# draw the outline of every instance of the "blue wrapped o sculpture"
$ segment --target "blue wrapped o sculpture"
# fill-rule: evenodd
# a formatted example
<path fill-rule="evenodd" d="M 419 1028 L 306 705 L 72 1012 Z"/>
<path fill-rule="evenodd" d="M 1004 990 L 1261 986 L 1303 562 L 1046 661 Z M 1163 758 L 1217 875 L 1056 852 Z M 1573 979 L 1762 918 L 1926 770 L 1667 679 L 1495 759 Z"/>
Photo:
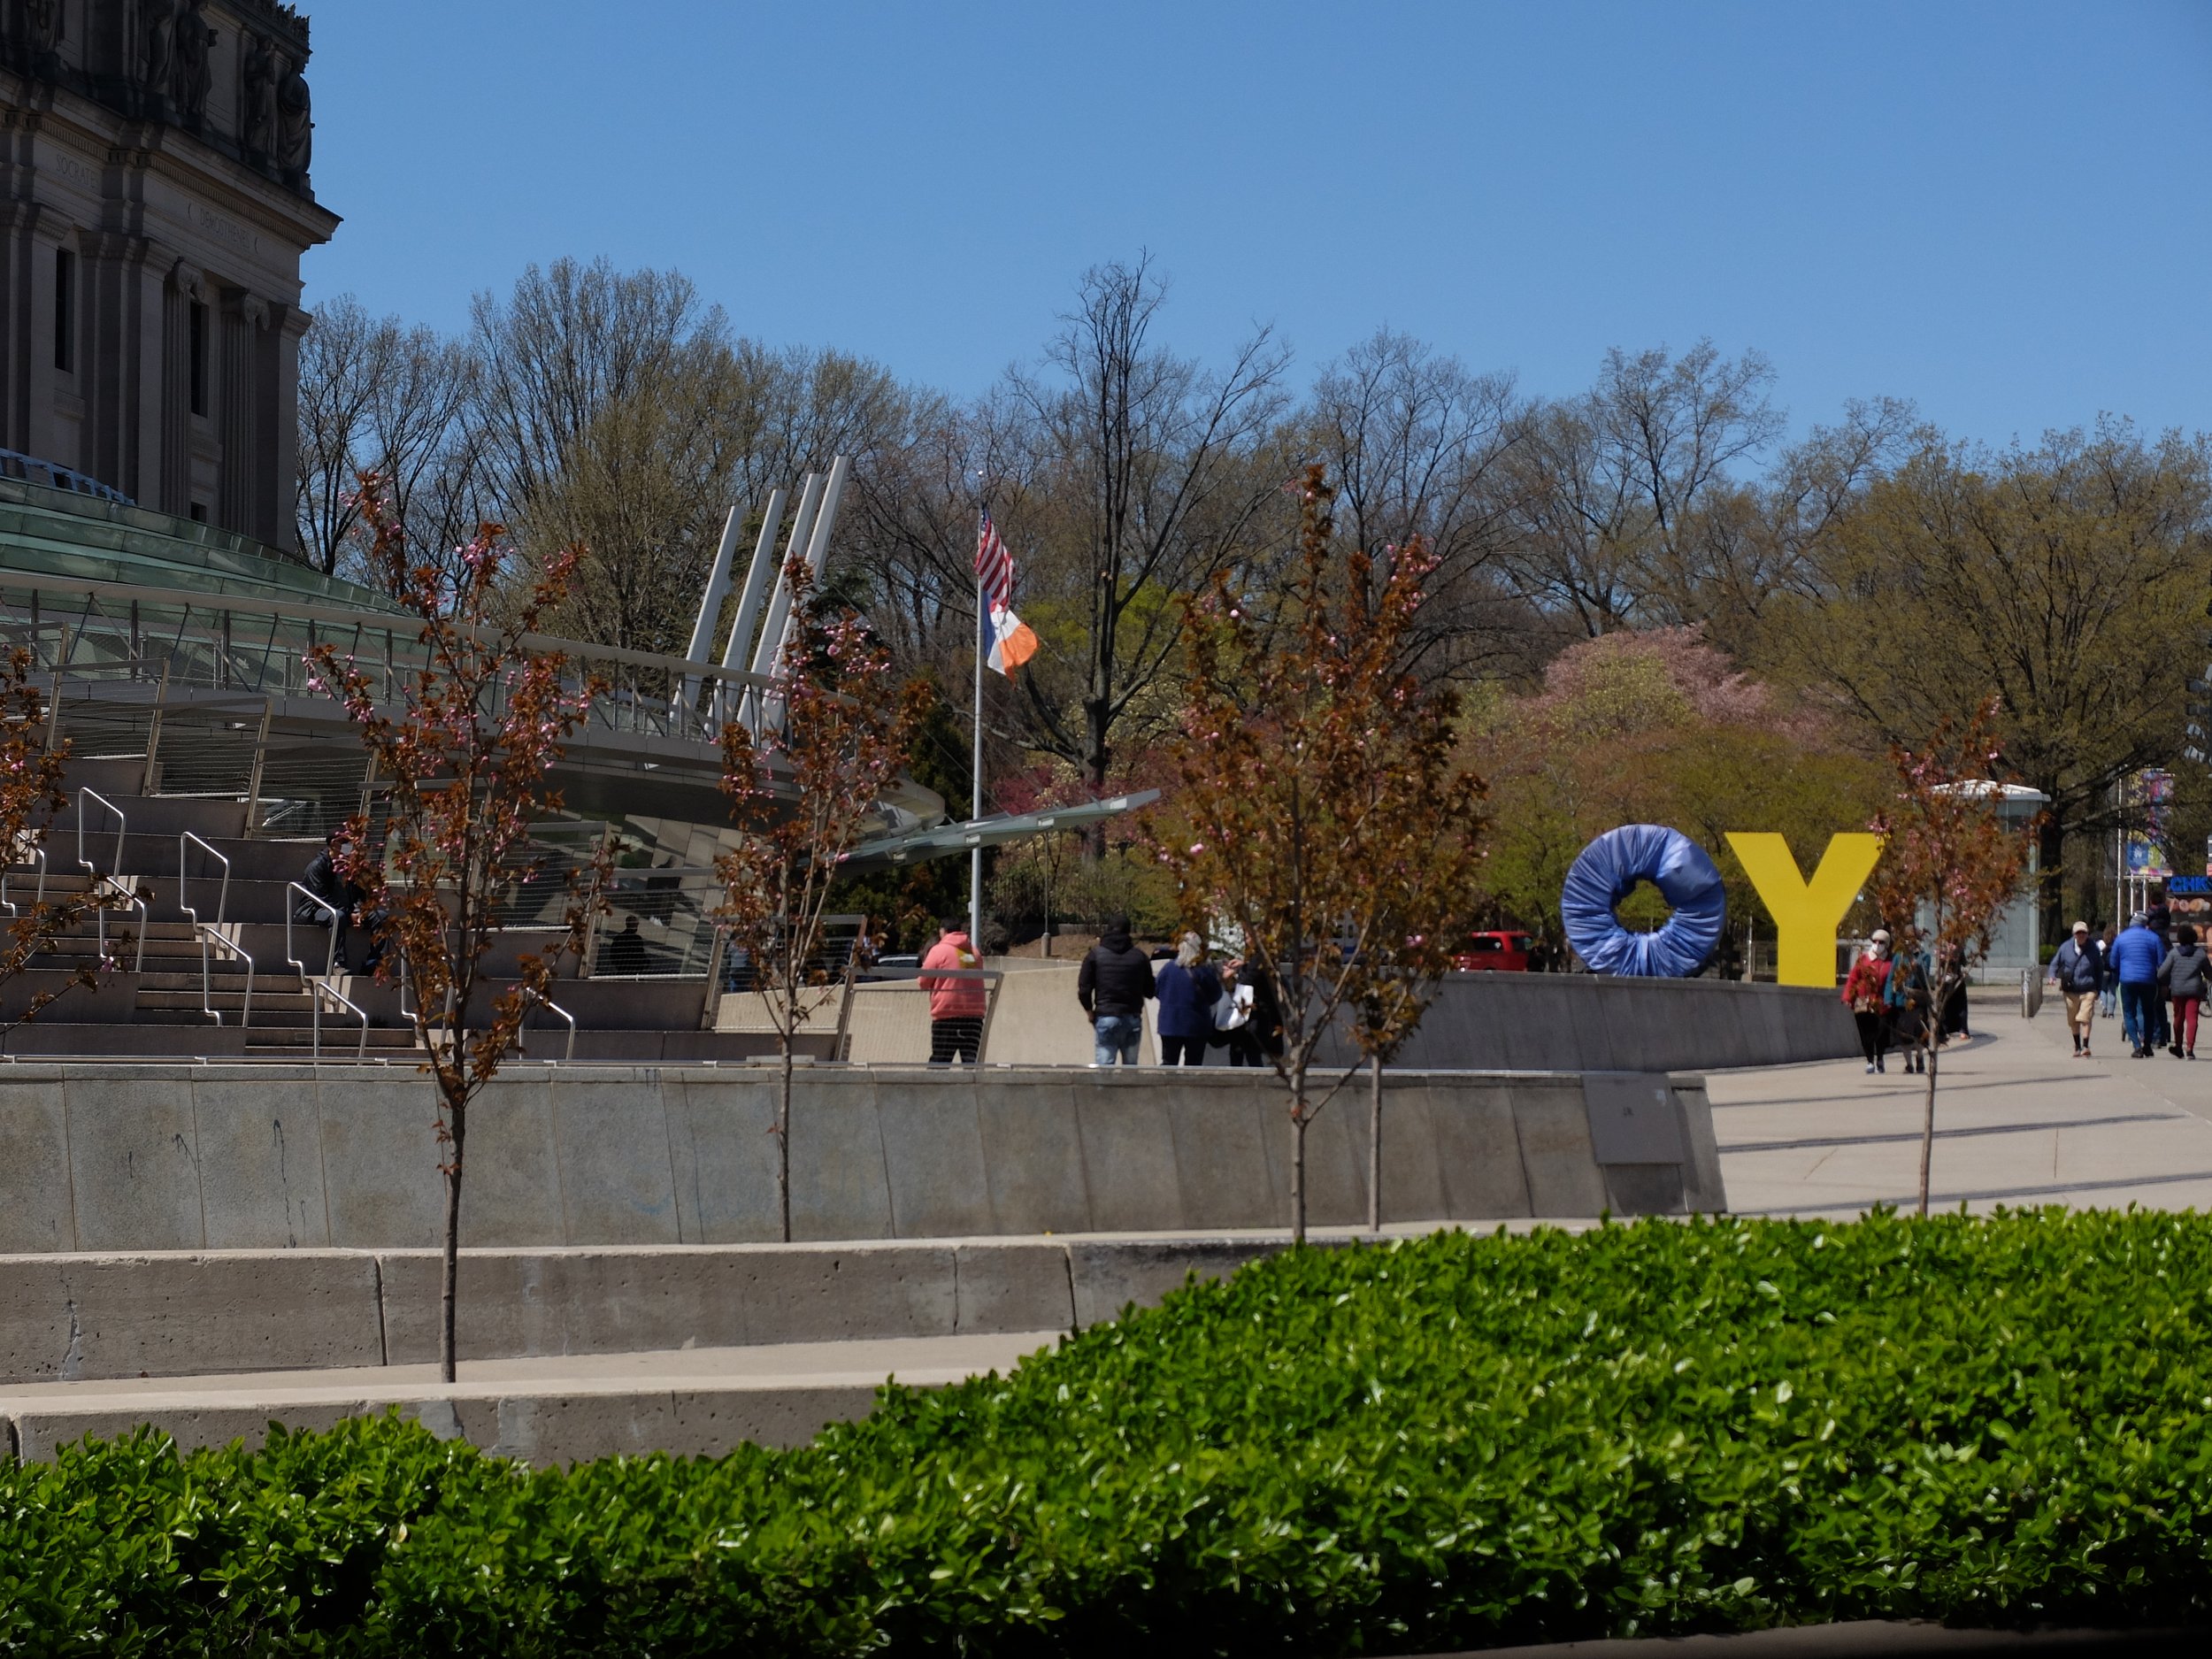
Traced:
<path fill-rule="evenodd" d="M 1706 852 L 1680 832 L 1660 826 L 1630 825 L 1609 831 L 1594 839 L 1578 857 L 1565 879 L 1561 896 L 1562 920 L 1572 948 L 1594 972 L 1622 977 L 1692 977 L 1706 966 L 1720 940 L 1725 919 L 1725 896 L 1721 874 Z M 1655 885 L 1673 912 L 1655 933 L 1637 933 L 1621 926 L 1614 909 L 1643 879 Z"/>

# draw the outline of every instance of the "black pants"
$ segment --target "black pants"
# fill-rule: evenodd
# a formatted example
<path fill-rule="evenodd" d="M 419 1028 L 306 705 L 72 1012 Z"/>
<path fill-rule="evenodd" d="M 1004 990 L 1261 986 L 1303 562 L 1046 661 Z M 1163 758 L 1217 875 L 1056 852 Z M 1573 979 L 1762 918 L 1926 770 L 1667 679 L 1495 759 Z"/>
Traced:
<path fill-rule="evenodd" d="M 325 927 L 335 926 L 334 946 L 328 959 L 335 969 L 348 972 L 349 957 L 349 906 L 338 907 L 334 925 L 331 911 L 319 904 L 302 900 L 296 905 L 294 921 Z M 310 972 L 319 972 L 319 964 L 309 963 Z"/>
<path fill-rule="evenodd" d="M 1201 1066 L 1204 1064 L 1208 1041 L 1204 1036 L 1184 1037 L 1164 1035 L 1160 1036 L 1161 1063 L 1165 1065 Z"/>
<path fill-rule="evenodd" d="M 932 1048 L 929 1064 L 933 1065 L 947 1065 L 958 1059 L 971 1064 L 978 1064 L 983 1020 L 980 1016 L 932 1020 Z"/>
<path fill-rule="evenodd" d="M 1888 1045 L 1888 1021 L 1885 1011 L 1863 1012 L 1855 1010 L 1854 1014 L 1866 1061 L 1870 1064 L 1887 1053 Z"/>

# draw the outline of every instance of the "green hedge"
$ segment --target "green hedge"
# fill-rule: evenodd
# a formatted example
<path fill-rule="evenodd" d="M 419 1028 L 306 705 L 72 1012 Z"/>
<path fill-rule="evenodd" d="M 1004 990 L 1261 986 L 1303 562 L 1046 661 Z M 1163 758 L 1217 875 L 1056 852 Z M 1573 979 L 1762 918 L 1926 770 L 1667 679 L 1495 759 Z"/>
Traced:
<path fill-rule="evenodd" d="M 744 1448 L 718 1461 L 628 1460 L 532 1474 L 388 1418 L 182 1459 L 157 1435 L 67 1451 L 57 1465 L 0 1465 L 0 1651 L 47 1653 L 980 1654 L 1391 1653 L 1520 1640 L 1915 1615 L 1985 1623 L 2177 1624 L 2200 1621 L 2212 1592 L 2210 1222 L 2195 1216 L 2046 1212 L 1984 1221 L 1667 1224 L 1289 1254 L 1087 1333 L 1001 1378 L 933 1393 L 887 1388 L 876 1415 L 787 1454 Z"/>

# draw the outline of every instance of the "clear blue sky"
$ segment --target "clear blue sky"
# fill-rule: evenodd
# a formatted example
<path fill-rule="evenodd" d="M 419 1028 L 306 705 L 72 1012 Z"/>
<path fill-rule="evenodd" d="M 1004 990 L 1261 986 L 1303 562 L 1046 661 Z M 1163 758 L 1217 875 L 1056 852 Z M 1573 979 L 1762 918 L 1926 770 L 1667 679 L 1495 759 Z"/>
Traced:
<path fill-rule="evenodd" d="M 2150 426 L 2212 427 L 2212 0 L 2116 0 L 2077 4 L 596 4 L 571 0 L 304 0 L 313 22 L 317 192 L 347 223 L 308 263 L 309 301 L 350 289 L 373 309 L 458 329 L 472 294 L 564 254 L 682 270 L 757 339 L 846 348 L 961 394 L 1040 349 L 1084 266 L 1149 248 L 1174 284 L 1161 334 L 1181 349 L 1216 356 L 1257 320 L 1276 325 L 1308 369 L 1385 322 L 1549 393 L 1585 385 L 1609 345 L 1759 347 L 1773 359 L 1794 427 L 1829 419 L 1849 396 L 1901 395 L 1955 433 L 1996 441 L 2121 411 Z"/>

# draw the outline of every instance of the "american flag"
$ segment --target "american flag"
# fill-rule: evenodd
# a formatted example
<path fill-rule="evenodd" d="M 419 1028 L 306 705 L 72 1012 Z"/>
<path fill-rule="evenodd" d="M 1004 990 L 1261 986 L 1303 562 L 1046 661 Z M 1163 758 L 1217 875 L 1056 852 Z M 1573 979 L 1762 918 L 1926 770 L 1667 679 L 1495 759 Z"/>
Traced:
<path fill-rule="evenodd" d="M 984 592 L 986 615 L 991 608 L 1010 606 L 1013 580 L 1013 562 L 987 509 L 982 516 L 974 564 L 976 576 Z"/>

